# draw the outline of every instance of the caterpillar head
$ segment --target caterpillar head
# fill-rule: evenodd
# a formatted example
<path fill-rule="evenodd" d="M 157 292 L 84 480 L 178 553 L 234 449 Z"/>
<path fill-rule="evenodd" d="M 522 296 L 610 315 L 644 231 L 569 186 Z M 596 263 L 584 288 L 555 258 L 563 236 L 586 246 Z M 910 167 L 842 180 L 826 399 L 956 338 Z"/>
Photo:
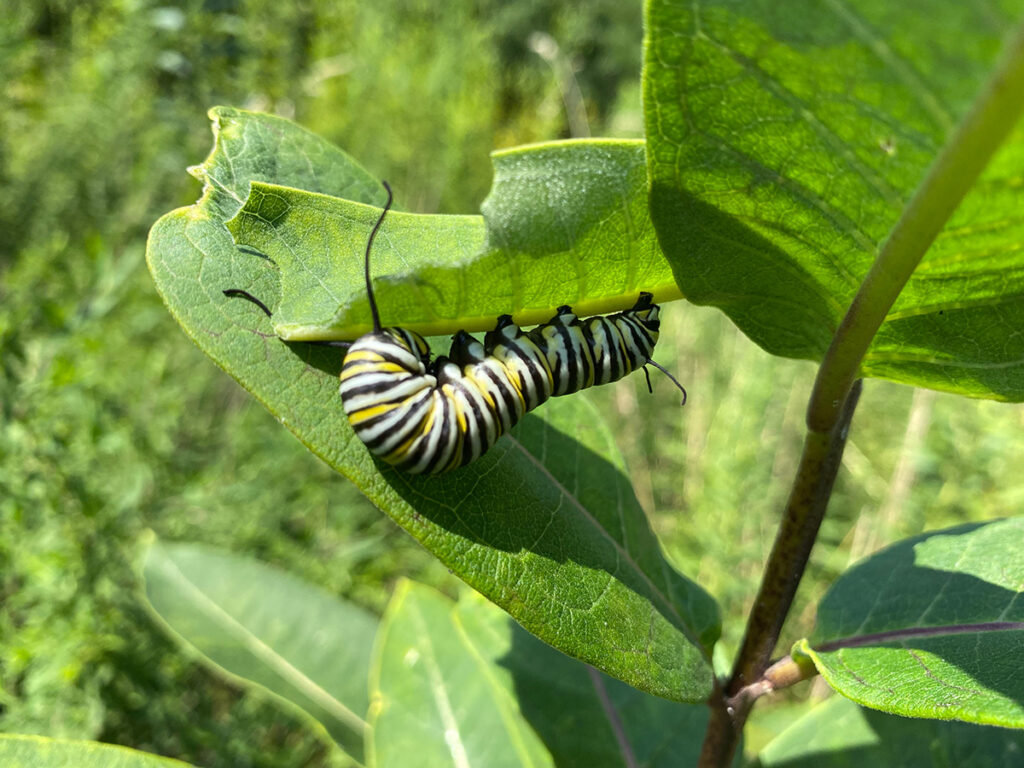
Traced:
<path fill-rule="evenodd" d="M 639 296 L 638 301 L 630 311 L 641 323 L 647 330 L 653 333 L 657 333 L 660 328 L 660 322 L 659 317 L 660 309 L 659 305 L 653 303 L 653 294 L 646 292 L 642 292 Z"/>

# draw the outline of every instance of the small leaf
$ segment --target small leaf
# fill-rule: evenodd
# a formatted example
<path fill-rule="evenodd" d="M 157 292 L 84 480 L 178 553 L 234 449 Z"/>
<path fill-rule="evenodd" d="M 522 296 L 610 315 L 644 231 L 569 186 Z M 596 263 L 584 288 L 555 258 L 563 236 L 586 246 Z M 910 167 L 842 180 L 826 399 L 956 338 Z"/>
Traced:
<path fill-rule="evenodd" d="M 818 624 L 811 638 L 798 643 L 793 652 L 808 654 L 833 689 L 861 704 L 896 714 L 1023 728 L 1024 724 L 1024 528 L 1024 518 L 1013 518 L 984 524 L 972 524 L 907 539 L 871 557 L 844 573 L 824 597 L 818 609 Z"/>
<path fill-rule="evenodd" d="M 188 764 L 175 760 L 156 756 L 124 747 L 87 741 L 56 739 L 28 735 L 0 734 L 0 764 L 6 768 L 107 768 L 188 768 Z"/>
<path fill-rule="evenodd" d="M 648 214 L 644 144 L 636 141 L 589 140 L 553 143 L 503 151 L 494 155 L 495 181 L 481 216 L 420 215 L 390 212 L 373 245 L 371 272 L 375 277 L 375 293 L 385 324 L 406 327 L 426 335 L 450 334 L 458 330 L 485 331 L 494 327 L 496 316 L 510 313 L 521 326 L 547 322 L 560 304 L 571 304 L 582 317 L 632 307 L 640 291 L 653 292 L 657 301 L 680 297 L 668 265 L 660 253 Z M 244 207 L 227 225 L 237 243 L 267 255 L 281 272 L 281 302 L 274 309 L 274 332 L 286 340 L 353 339 L 371 330 L 369 303 L 364 285 L 364 255 L 368 236 L 381 211 L 352 201 L 273 184 L 254 184 Z"/>
<path fill-rule="evenodd" d="M 961 768 L 1005 768 L 1020 764 L 1024 751 L 1024 734 L 1017 731 L 968 724 L 906 719 L 862 708 L 847 699 L 837 696 L 814 708 L 775 739 L 759 754 L 755 765 L 761 768 L 861 768 L 867 764 L 875 768 L 908 768 L 914 766 L 957 766 Z"/>
<path fill-rule="evenodd" d="M 146 256 L 158 288 L 185 332 L 212 358 L 248 389 L 316 454 L 355 483 L 368 497 L 464 580 L 513 615 L 524 626 L 557 648 L 647 692 L 681 701 L 704 701 L 711 690 L 710 648 L 719 635 L 720 621 L 716 604 L 699 586 L 679 575 L 668 564 L 632 490 L 612 433 L 584 394 L 549 401 L 472 465 L 440 477 L 407 476 L 372 459 L 349 425 L 337 393 L 342 352 L 320 346 L 284 343 L 275 337 L 269 321 L 255 306 L 220 294 L 224 288 L 244 288 L 263 298 L 279 295 L 277 268 L 238 250 L 220 219 L 202 202 L 164 216 L 152 229 Z M 338 169 L 314 168 L 318 177 L 344 176 Z M 268 157 L 267 165 L 292 165 Z M 292 179 L 276 180 L 289 187 Z"/>
<path fill-rule="evenodd" d="M 403 583 L 386 614 L 376 649 L 372 718 L 377 765 L 404 764 L 413 749 L 433 755 L 423 765 L 461 764 L 455 757 L 460 745 L 468 765 L 585 765 L 589 768 L 639 768 L 688 764 L 696 760 L 708 714 L 707 706 L 678 704 L 644 694 L 562 654 L 534 638 L 478 594 L 466 592 L 456 604 L 427 587 Z M 442 720 L 449 716 L 451 725 L 446 731 Z"/>
<path fill-rule="evenodd" d="M 931 164 L 991 72 L 1005 34 L 1016 25 L 1024 9 L 1020 0 L 1000 4 L 911 2 L 757 2 L 653 0 L 648 5 L 644 86 L 652 217 L 680 287 L 691 301 L 720 307 L 757 343 L 774 354 L 820 360 L 873 259 Z M 1024 155 L 1024 127 L 1018 126 L 931 248 L 883 324 L 862 365 L 863 374 L 979 397 L 1018 401 L 1024 399 L 1024 309 L 1020 287 L 1024 278 L 1024 220 L 1019 216 L 1021 159 Z"/>
<path fill-rule="evenodd" d="M 339 745 L 357 760 L 362 760 L 370 653 L 378 622 L 372 615 L 284 572 L 252 560 L 204 546 L 153 541 L 142 564 L 146 600 L 167 631 L 181 643 L 195 650 L 208 665 L 240 684 L 259 686 L 304 710 L 323 725 Z"/>

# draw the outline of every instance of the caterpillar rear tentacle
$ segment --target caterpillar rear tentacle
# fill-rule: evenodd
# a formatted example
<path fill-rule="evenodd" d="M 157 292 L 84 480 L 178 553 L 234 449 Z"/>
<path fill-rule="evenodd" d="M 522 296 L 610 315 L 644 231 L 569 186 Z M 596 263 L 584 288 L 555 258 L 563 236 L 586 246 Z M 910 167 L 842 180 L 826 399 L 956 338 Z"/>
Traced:
<path fill-rule="evenodd" d="M 389 198 L 367 241 L 364 265 L 366 286 L 375 328 L 349 345 L 340 374 L 341 402 L 355 433 L 372 454 L 410 474 L 440 474 L 468 464 L 480 457 L 525 415 L 551 397 L 568 395 L 592 386 L 614 382 L 649 364 L 662 371 L 682 392 L 685 405 L 687 392 L 668 371 L 650 358 L 659 336 L 659 309 L 650 293 L 642 292 L 631 310 L 580 320 L 569 306 L 560 306 L 551 320 L 525 333 L 508 315 L 499 316 L 495 328 L 481 342 L 462 330 L 455 334 L 449 354 L 432 359 L 425 338 L 404 328 L 382 327 L 372 288 L 369 261 L 372 243 L 393 201 L 390 187 L 384 182 Z M 223 293 L 250 299 L 269 315 L 271 311 L 252 295 L 234 288 Z"/>

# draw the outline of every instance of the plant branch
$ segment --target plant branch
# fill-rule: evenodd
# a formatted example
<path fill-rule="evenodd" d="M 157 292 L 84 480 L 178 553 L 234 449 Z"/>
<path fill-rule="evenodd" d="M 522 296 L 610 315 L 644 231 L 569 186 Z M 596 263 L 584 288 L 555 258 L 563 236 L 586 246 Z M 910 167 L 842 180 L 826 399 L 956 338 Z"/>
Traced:
<path fill-rule="evenodd" d="M 715 693 L 710 703 L 712 712 L 699 765 L 703 768 L 715 768 L 729 764 L 750 707 L 759 694 L 749 685 L 762 680 L 806 566 L 830 497 L 861 388 L 857 380 L 846 399 L 838 424 L 830 433 L 808 432 L 794 483 L 772 551 L 769 557 L 759 591 L 749 617 L 745 635 L 730 679 L 724 691 Z M 745 689 L 750 695 L 738 695 Z"/>
<path fill-rule="evenodd" d="M 807 414 L 808 427 L 813 432 L 828 433 L 836 423 L 840 410 L 870 343 L 918 263 L 995 152 L 1015 125 L 1024 109 L 1024 26 L 1023 22 L 1012 36 L 999 64 L 980 95 L 948 141 L 882 247 L 835 334 L 818 373 Z"/>
<path fill-rule="evenodd" d="M 859 380 L 846 401 L 838 428 L 827 434 L 808 432 L 795 480 L 772 551 L 769 556 L 761 586 L 749 617 L 745 636 L 726 693 L 732 695 L 745 685 L 759 679 L 768 665 L 817 535 L 841 461 L 850 423 L 860 395 Z"/>

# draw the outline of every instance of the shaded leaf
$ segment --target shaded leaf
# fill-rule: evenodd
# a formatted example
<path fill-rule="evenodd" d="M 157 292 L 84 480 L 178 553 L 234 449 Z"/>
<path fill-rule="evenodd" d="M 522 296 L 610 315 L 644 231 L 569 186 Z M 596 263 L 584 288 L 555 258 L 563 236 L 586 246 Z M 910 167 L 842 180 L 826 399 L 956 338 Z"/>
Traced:
<path fill-rule="evenodd" d="M 239 683 L 261 687 L 304 710 L 323 725 L 339 745 L 358 760 L 362 760 L 370 653 L 378 622 L 372 615 L 284 572 L 259 562 L 201 545 L 154 541 L 147 551 L 143 566 L 145 598 L 167 631 L 181 643 L 195 650 L 210 667 Z"/>
<path fill-rule="evenodd" d="M 400 582 L 382 621 L 375 649 L 371 682 L 371 742 L 368 748 L 372 764 L 380 768 L 408 765 L 413 754 L 417 766 L 457 766 L 484 765 L 496 768 L 553 765 L 550 755 L 519 712 L 508 676 L 479 654 L 479 649 L 464 640 L 452 616 L 453 602 L 429 587 L 406 581 Z"/>
<path fill-rule="evenodd" d="M 907 716 L 957 720 L 1024 728 L 1024 518 L 1013 518 L 982 524 L 972 524 L 923 535 L 897 543 L 855 566 L 837 580 L 818 607 L 818 625 L 810 639 L 799 642 L 793 652 L 808 654 L 829 684 L 843 695 L 869 707 Z"/>
<path fill-rule="evenodd" d="M 422 764 L 443 765 L 452 764 L 454 732 L 470 764 L 495 765 L 548 764 L 596 768 L 673 766 L 695 762 L 707 721 L 706 706 L 678 704 L 642 693 L 560 653 L 533 637 L 476 593 L 465 593 L 456 604 L 425 586 L 403 584 L 386 614 L 378 646 L 373 711 L 377 764 L 401 764 L 416 747 L 428 744 L 434 758 Z M 441 719 L 442 701 L 458 724 L 446 732 Z M 544 750 L 542 759 L 526 748 Z"/>
<path fill-rule="evenodd" d="M 837 696 L 814 708 L 774 740 L 761 752 L 755 765 L 765 768 L 860 768 L 865 765 L 881 768 L 908 768 L 914 766 L 957 766 L 963 768 L 1005 768 L 1020 764 L 1024 751 L 1024 734 L 1018 731 L 958 723 L 906 719 L 863 708 L 844 698 Z"/>
<path fill-rule="evenodd" d="M 720 631 L 718 608 L 708 594 L 669 567 L 632 490 L 610 430 L 584 396 L 555 399 L 527 418 L 480 460 L 448 475 L 434 478 L 404 475 L 372 459 L 350 428 L 337 393 L 342 353 L 319 346 L 283 343 L 274 336 L 270 322 L 255 306 L 219 295 L 223 288 L 244 288 L 259 296 L 277 296 L 277 268 L 238 250 L 221 221 L 202 202 L 164 216 L 151 231 L 147 257 L 158 288 L 187 335 L 270 409 L 306 446 L 355 483 L 373 501 L 463 579 L 513 615 L 525 627 L 556 647 L 646 691 L 683 701 L 704 701 L 711 688 L 710 648 Z M 330 168 L 316 175 L 332 176 Z M 288 187 L 292 179 L 277 179 Z"/>
<path fill-rule="evenodd" d="M 756 342 L 774 354 L 820 360 L 878 249 L 991 70 L 1006 31 L 1014 27 L 1024 8 L 1019 0 L 995 4 L 910 2 L 757 2 L 652 0 L 648 5 L 644 91 L 653 220 L 680 287 L 691 301 L 720 307 Z M 875 338 L 861 367 L 864 374 L 973 396 L 1016 401 L 1024 399 L 1024 336 L 1016 332 L 1024 322 L 1024 220 L 1019 215 L 1019 170 L 1024 159 L 1024 128 L 1018 127 L 930 249 Z"/>
<path fill-rule="evenodd" d="M 88 741 L 57 739 L 26 735 L 0 734 L 0 765 L 9 768 L 189 768 L 186 763 L 123 747 Z"/>

